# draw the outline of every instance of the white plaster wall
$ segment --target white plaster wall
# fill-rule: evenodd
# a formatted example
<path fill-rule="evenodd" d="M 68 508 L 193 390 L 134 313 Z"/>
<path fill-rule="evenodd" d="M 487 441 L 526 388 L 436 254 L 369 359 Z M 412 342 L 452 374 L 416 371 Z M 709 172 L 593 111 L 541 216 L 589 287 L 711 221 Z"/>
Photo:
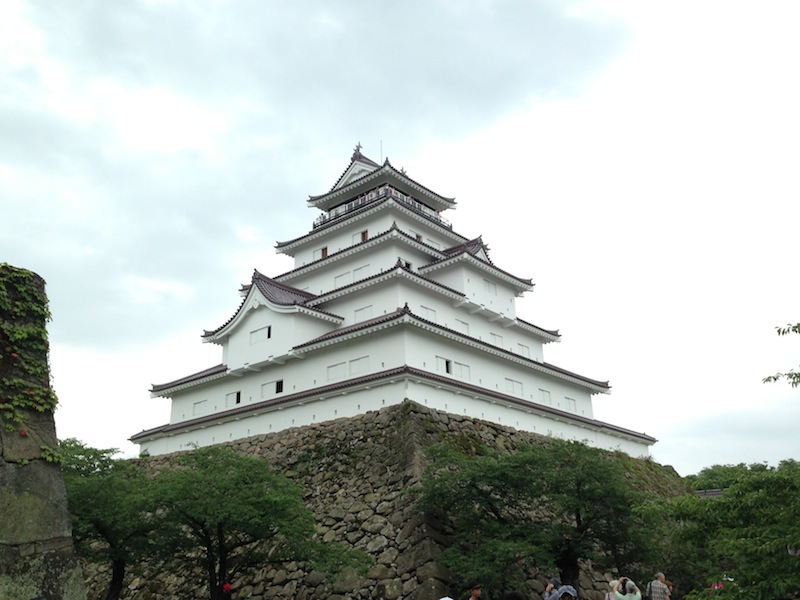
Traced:
<path fill-rule="evenodd" d="M 225 343 L 227 350 L 225 363 L 230 370 L 240 369 L 247 364 L 254 365 L 271 357 L 278 357 L 286 354 L 294 346 L 319 336 L 335 328 L 337 324 L 294 312 L 277 312 L 268 306 L 260 305 L 257 309 L 249 311 L 242 321 Z M 271 338 L 257 343 L 251 343 L 251 333 L 266 326 L 271 326 Z"/>
<path fill-rule="evenodd" d="M 312 269 L 305 272 L 282 277 L 280 281 L 297 288 L 319 295 L 361 279 L 393 269 L 396 265 L 399 258 L 412 264 L 412 271 L 431 260 L 429 256 L 399 239 L 381 241 L 367 248 L 360 249 L 349 256 L 333 257 L 324 268 Z"/>
<path fill-rule="evenodd" d="M 451 298 L 420 286 L 407 280 L 398 278 L 369 288 L 369 293 L 359 292 L 343 296 L 324 304 L 324 309 L 345 318 L 345 326 L 353 323 L 358 310 L 372 306 L 372 318 L 391 312 L 407 303 L 413 313 L 445 327 L 465 334 L 523 356 L 524 349 L 520 348 L 520 344 L 529 349 L 527 358 L 543 360 L 543 342 L 537 337 L 525 330 L 513 327 L 502 327 L 499 322 L 490 322 L 487 315 L 471 314 L 466 306 L 454 306 Z M 492 333 L 502 338 L 493 337 Z"/>
<path fill-rule="evenodd" d="M 523 364 L 519 364 L 464 346 L 452 344 L 436 336 L 411 330 L 408 335 L 406 360 L 409 365 L 447 377 L 463 381 L 497 392 L 573 413 L 588 418 L 593 418 L 591 394 L 586 388 L 558 378 Z M 441 359 L 451 360 L 451 374 L 446 373 L 443 369 Z M 520 383 L 520 390 L 509 389 L 506 378 Z M 461 364 L 468 368 L 468 375 L 464 374 Z M 575 400 L 573 406 L 567 399 Z M 542 394 L 542 390 L 550 394 Z"/>
<path fill-rule="evenodd" d="M 367 215 L 355 216 L 340 227 L 334 226 L 323 230 L 325 234 L 316 239 L 303 244 L 294 250 L 294 268 L 299 268 L 319 259 L 319 250 L 326 246 L 329 255 L 360 243 L 360 238 L 353 239 L 362 231 L 366 230 L 371 238 L 387 231 L 395 224 L 402 231 L 413 237 L 419 234 L 422 242 L 438 249 L 444 249 L 457 244 L 460 236 L 449 235 L 439 226 L 427 219 L 405 212 L 393 203 L 384 203 L 377 211 Z"/>
<path fill-rule="evenodd" d="M 585 388 L 479 350 L 455 344 L 446 338 L 412 327 L 396 326 L 343 343 L 338 343 L 305 355 L 303 360 L 293 359 L 283 364 L 272 364 L 258 371 L 246 371 L 239 377 L 228 377 L 200 386 L 177 392 L 173 396 L 171 424 L 227 410 L 226 395 L 240 390 L 242 404 L 304 391 L 370 373 L 407 365 L 537 403 L 544 402 L 541 390 L 549 392 L 550 406 L 589 418 L 593 418 L 591 396 Z M 283 380 L 283 392 L 275 395 L 273 382 Z M 519 382 L 520 390 L 509 389 L 506 378 Z M 451 360 L 451 374 L 445 372 L 442 360 Z M 199 415 L 195 406 L 199 401 L 204 409 Z M 574 400 L 574 407 L 568 403 L 567 398 Z M 469 368 L 466 376 L 463 367 Z"/>
<path fill-rule="evenodd" d="M 225 442 L 245 437 L 279 431 L 284 429 L 353 416 L 402 402 L 406 398 L 432 408 L 450 413 L 498 423 L 524 431 L 583 442 L 589 445 L 609 450 L 618 450 L 637 457 L 650 455 L 646 444 L 609 431 L 596 431 L 534 410 L 527 410 L 499 403 L 492 403 L 422 382 L 400 379 L 392 383 L 352 392 L 323 401 L 305 400 L 300 404 L 270 410 L 218 424 L 209 425 L 186 432 L 141 444 L 141 451 L 155 455 Z"/>
<path fill-rule="evenodd" d="M 240 406 L 308 390 L 374 372 L 402 366 L 406 359 L 405 336 L 400 328 L 389 329 L 383 336 L 368 336 L 352 342 L 333 346 L 328 350 L 312 353 L 302 360 L 293 358 L 282 364 L 273 363 L 259 370 L 244 371 L 239 377 L 231 376 L 175 392 L 172 397 L 170 423 L 177 423 L 199 417 L 223 412 L 234 407 L 226 403 L 227 395 L 240 391 Z M 283 392 L 275 393 L 274 381 L 283 380 Z M 198 402 L 203 409 L 198 415 L 195 406 Z"/>
<path fill-rule="evenodd" d="M 460 261 L 444 268 L 431 271 L 426 273 L 427 277 L 464 293 L 473 303 L 484 306 L 491 311 L 502 314 L 510 318 L 516 318 L 516 307 L 515 303 L 516 291 L 509 285 L 489 274 Z"/>

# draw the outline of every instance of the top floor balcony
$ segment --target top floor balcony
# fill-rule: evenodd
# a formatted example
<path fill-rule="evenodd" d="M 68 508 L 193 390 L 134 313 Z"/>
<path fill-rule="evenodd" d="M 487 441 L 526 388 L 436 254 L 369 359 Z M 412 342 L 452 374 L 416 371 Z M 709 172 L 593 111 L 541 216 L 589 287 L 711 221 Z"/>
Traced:
<path fill-rule="evenodd" d="M 388 184 L 384 184 L 359 196 L 348 202 L 334 208 L 317 218 L 313 224 L 313 228 L 319 227 L 373 202 L 389 197 L 424 217 L 448 229 L 452 229 L 451 223 L 437 212 L 410 196 L 394 188 Z"/>

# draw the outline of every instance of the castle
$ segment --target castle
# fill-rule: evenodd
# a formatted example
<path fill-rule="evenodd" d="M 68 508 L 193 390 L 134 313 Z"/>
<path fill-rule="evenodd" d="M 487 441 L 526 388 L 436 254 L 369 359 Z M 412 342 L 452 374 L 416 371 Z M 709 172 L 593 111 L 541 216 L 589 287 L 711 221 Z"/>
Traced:
<path fill-rule="evenodd" d="M 597 447 L 621 450 L 633 456 L 648 456 L 654 437 L 593 419 L 592 394 L 611 392 L 608 382 L 594 380 L 544 361 L 544 344 L 560 341 L 559 333 L 517 318 L 515 300 L 534 287 L 531 281 L 506 272 L 491 261 L 488 247 L 480 237 L 471 240 L 455 232 L 442 213 L 457 203 L 425 187 L 388 163 L 379 164 L 364 156 L 358 144 L 346 169 L 328 193 L 309 197 L 308 204 L 322 212 L 305 235 L 276 244 L 276 251 L 294 258 L 294 269 L 271 278 L 255 270 L 250 283 L 240 289 L 243 299 L 231 318 L 219 327 L 203 332 L 202 341 L 222 346 L 222 363 L 173 381 L 152 386 L 151 396 L 171 399 L 170 423 L 132 435 L 142 454 L 156 455 L 219 443 L 363 413 L 410 400 L 433 409 L 476 418 L 535 433 L 578 440 Z"/>

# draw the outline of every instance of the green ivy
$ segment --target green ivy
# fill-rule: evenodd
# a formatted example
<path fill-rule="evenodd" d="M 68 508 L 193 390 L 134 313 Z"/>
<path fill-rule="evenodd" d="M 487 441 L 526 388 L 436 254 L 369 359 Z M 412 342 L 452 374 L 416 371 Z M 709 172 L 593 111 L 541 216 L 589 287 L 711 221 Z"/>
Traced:
<path fill-rule="evenodd" d="M 5 263 L 0 263 L 0 418 L 8 432 L 18 431 L 23 436 L 28 435 L 24 423 L 26 411 L 53 412 L 57 405 L 57 398 L 50 385 L 50 372 L 47 355 L 49 348 L 46 324 L 51 318 L 47 299 L 39 277 L 30 271 L 13 267 Z M 43 446 L 42 455 L 45 460 L 58 462 L 58 454 Z"/>

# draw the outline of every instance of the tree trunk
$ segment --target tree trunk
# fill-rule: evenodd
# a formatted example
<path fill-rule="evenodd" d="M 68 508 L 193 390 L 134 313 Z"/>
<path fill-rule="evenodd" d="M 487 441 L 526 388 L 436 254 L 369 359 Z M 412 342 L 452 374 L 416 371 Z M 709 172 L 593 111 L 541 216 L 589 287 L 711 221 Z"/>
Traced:
<path fill-rule="evenodd" d="M 112 576 L 106 596 L 106 600 L 118 600 L 122 591 L 126 565 L 125 560 L 120 558 L 115 558 L 112 562 Z"/>

